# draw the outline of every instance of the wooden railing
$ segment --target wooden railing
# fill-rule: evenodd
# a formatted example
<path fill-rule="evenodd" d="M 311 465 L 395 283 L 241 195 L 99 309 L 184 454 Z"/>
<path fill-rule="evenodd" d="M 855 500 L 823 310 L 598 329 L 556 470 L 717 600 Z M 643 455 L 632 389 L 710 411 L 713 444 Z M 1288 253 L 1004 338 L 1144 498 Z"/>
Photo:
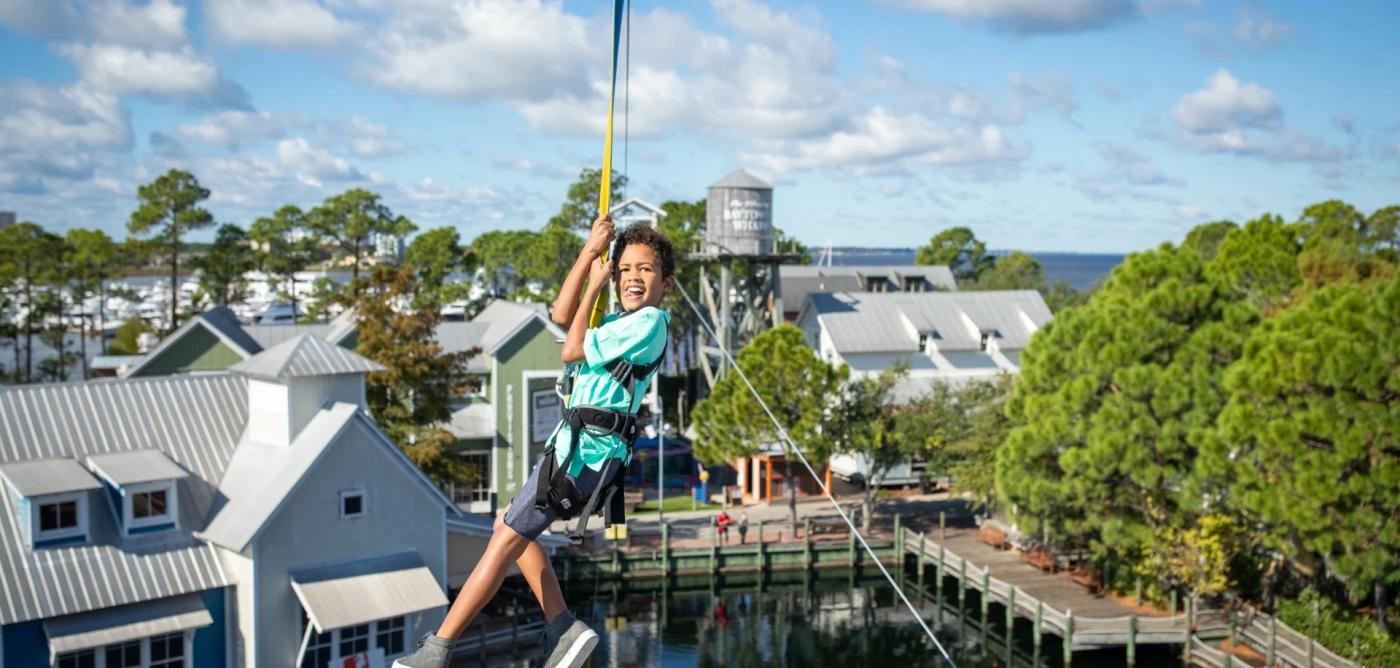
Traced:
<path fill-rule="evenodd" d="M 1352 668 L 1359 665 L 1330 651 L 1271 616 L 1258 611 L 1195 610 L 1188 604 L 1187 614 L 1148 617 L 1133 615 L 1108 618 L 1076 616 L 1072 610 L 1060 610 L 1020 588 L 991 576 L 989 568 L 980 566 L 919 534 L 902 530 L 896 523 L 896 545 L 915 555 L 920 563 L 919 580 L 922 588 L 922 565 L 933 564 L 936 577 L 952 577 L 959 581 L 959 597 L 966 590 L 981 592 L 982 618 L 986 619 L 988 602 L 1000 603 L 1008 611 L 1007 626 L 1011 624 L 1012 615 L 1032 619 L 1036 645 L 1040 645 L 1040 634 L 1048 632 L 1061 638 L 1067 665 L 1073 650 L 1119 646 L 1127 648 L 1130 657 L 1134 656 L 1136 646 L 1142 644 L 1182 644 L 1184 660 L 1196 665 L 1223 668 L 1232 665 L 1232 655 L 1205 642 L 1202 638 L 1228 638 L 1235 644 L 1247 646 L 1268 658 L 1268 665 L 1289 668 Z M 1247 665 L 1234 659 L 1236 665 Z"/>

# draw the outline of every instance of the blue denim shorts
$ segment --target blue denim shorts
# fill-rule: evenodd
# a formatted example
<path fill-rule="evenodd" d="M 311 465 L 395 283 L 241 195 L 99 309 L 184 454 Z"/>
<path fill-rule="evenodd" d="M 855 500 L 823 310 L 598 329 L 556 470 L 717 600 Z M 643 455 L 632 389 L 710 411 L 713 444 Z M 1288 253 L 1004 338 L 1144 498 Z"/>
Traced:
<path fill-rule="evenodd" d="M 545 455 L 541 455 L 537 460 L 524 486 L 513 499 L 504 516 L 504 523 L 521 535 L 530 540 L 536 540 L 557 518 L 557 514 L 548 504 L 542 509 L 535 506 L 538 481 Z M 586 497 L 591 496 L 599 483 L 601 473 L 584 466 L 575 480 L 575 485 L 580 495 Z"/>

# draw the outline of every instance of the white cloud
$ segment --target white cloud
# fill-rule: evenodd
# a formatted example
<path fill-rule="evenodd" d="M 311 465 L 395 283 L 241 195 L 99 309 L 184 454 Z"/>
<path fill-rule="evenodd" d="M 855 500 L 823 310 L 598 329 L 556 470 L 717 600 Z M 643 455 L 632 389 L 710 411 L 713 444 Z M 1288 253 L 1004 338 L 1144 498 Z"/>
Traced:
<path fill-rule="evenodd" d="M 1257 84 L 1251 83 L 1242 85 L 1228 70 L 1221 69 L 1211 75 L 1208 79 L 1206 88 L 1188 93 L 1173 107 L 1172 114 L 1179 128 L 1193 133 L 1226 132 L 1244 127 L 1268 127 L 1277 125 L 1281 116 L 1281 111 L 1273 93 Z"/>
<path fill-rule="evenodd" d="M 303 137 L 294 137 L 277 142 L 276 154 L 278 161 L 294 173 L 298 181 L 313 188 L 322 188 L 325 181 L 350 181 L 367 180 L 366 176 L 354 167 L 346 160 L 324 149 L 313 146 Z"/>
<path fill-rule="evenodd" d="M 588 68 L 607 47 L 588 28 L 584 19 L 565 13 L 560 2 L 543 0 L 467 0 L 461 3 L 433 2 L 412 3 L 392 15 L 383 30 L 373 40 L 373 50 L 379 61 L 368 72 L 373 79 L 387 86 L 470 101 L 497 98 L 512 100 L 543 100 L 562 93 L 582 93 L 588 79 Z"/>
<path fill-rule="evenodd" d="M 128 115 L 113 96 L 90 89 L 80 84 L 54 89 L 33 82 L 19 81 L 0 84 L 0 178 L 11 188 L 21 187 L 31 191 L 48 189 L 58 181 L 82 180 L 91 177 L 99 167 L 111 162 L 114 156 L 125 153 L 132 145 L 132 133 Z"/>
<path fill-rule="evenodd" d="M 1257 8 L 1247 7 L 1242 10 L 1240 18 L 1232 33 L 1236 42 L 1259 49 L 1269 49 L 1296 33 L 1296 28 L 1275 18 Z"/>
<path fill-rule="evenodd" d="M 1013 73 L 1008 78 L 1013 95 L 1020 104 L 1030 109 L 1048 107 L 1068 119 L 1072 117 L 1078 106 L 1071 79 L 1062 73 L 1051 72 L 1038 77 L 1029 77 L 1020 73 Z"/>
<path fill-rule="evenodd" d="M 192 123 L 179 124 L 176 131 L 182 136 L 205 143 L 231 147 L 281 137 L 290 129 L 301 122 L 297 117 L 267 112 L 228 110 L 206 116 Z"/>
<path fill-rule="evenodd" d="M 247 107 L 247 94 L 242 88 L 223 78 L 213 63 L 200 57 L 188 48 L 172 51 L 150 50 L 110 44 L 85 45 L 69 43 L 59 47 L 59 51 L 73 62 L 85 82 L 97 90 L 115 95 L 138 94 L 212 106 Z"/>
<path fill-rule="evenodd" d="M 350 150 L 355 156 L 365 158 L 378 158 L 395 156 L 403 153 L 406 149 L 406 143 L 392 135 L 388 126 L 375 123 L 361 116 L 354 116 L 349 121 L 344 135 L 349 139 Z"/>
<path fill-rule="evenodd" d="M 72 0 L 0 0 L 0 25 L 23 33 L 61 41 L 97 41 L 146 48 L 175 48 L 186 44 L 185 21 L 186 9 L 168 0 L 153 0 L 144 4 L 129 3 L 122 0 L 97 0 L 90 2 L 76 2 Z"/>
<path fill-rule="evenodd" d="M 1226 70 L 1222 69 L 1209 76 L 1206 88 L 1185 94 L 1171 110 L 1181 142 L 1200 151 L 1250 155 L 1274 159 L 1321 163 L 1335 162 L 1351 159 L 1354 149 L 1333 146 L 1283 124 L 1283 111 L 1272 92 L 1255 83 L 1243 84 Z"/>
<path fill-rule="evenodd" d="M 1242 50 L 1269 51 L 1298 32 L 1293 26 L 1277 19 L 1257 8 L 1247 6 L 1242 8 L 1237 22 L 1227 35 L 1223 26 L 1210 22 L 1192 21 L 1185 24 L 1185 30 L 1199 51 L 1212 58 L 1226 58 L 1233 57 Z"/>
<path fill-rule="evenodd" d="M 208 18 L 215 35 L 226 42 L 257 44 L 275 47 L 327 47 L 342 43 L 358 34 L 358 28 L 352 23 L 342 19 L 314 0 L 212 0 L 205 5 Z"/>
<path fill-rule="evenodd" d="M 1208 214 L 1205 208 L 1201 206 L 1193 204 L 1182 204 L 1174 208 L 1173 213 L 1179 218 L 1188 221 L 1200 221 L 1207 218 Z"/>
<path fill-rule="evenodd" d="M 1149 158 L 1121 144 L 1104 142 L 1095 145 L 1105 164 L 1104 169 L 1092 171 L 1077 171 L 1072 174 L 1076 188 L 1092 199 L 1099 200 L 1114 200 L 1121 197 L 1161 200 L 1163 196 L 1153 188 L 1159 186 L 1181 187 L 1185 183 L 1180 179 L 1171 177 L 1162 172 Z"/>
<path fill-rule="evenodd" d="M 953 165 L 1016 161 L 1025 157 L 1025 150 L 1010 143 L 997 125 L 975 126 L 963 123 L 945 122 L 915 113 L 898 114 L 877 105 L 855 122 L 852 129 L 839 131 L 817 139 L 764 143 L 763 150 L 744 154 L 744 160 L 763 171 L 780 174 L 798 170 L 821 168 L 858 173 L 889 170 L 900 165 Z"/>
<path fill-rule="evenodd" d="M 879 0 L 884 4 L 929 13 L 943 14 L 964 22 L 981 22 L 1000 30 L 1023 35 L 1076 32 L 1090 30 L 1156 13 L 1175 6 L 1199 4 L 1194 0 L 983 0 Z"/>

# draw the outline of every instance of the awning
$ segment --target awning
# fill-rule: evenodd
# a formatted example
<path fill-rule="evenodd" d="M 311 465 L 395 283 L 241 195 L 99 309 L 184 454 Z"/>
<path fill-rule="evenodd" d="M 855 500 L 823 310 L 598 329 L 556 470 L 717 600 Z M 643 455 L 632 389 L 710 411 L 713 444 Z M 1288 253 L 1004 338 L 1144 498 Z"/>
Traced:
<path fill-rule="evenodd" d="M 414 613 L 449 604 L 444 592 L 438 581 L 416 552 L 403 552 L 395 554 L 342 564 L 299 570 L 291 574 L 293 589 L 316 630 L 320 633 L 381 619 Z"/>
<path fill-rule="evenodd" d="M 51 653 L 58 654 L 125 642 L 152 636 L 200 628 L 211 625 L 213 619 L 197 593 L 52 618 L 43 622 Z"/>

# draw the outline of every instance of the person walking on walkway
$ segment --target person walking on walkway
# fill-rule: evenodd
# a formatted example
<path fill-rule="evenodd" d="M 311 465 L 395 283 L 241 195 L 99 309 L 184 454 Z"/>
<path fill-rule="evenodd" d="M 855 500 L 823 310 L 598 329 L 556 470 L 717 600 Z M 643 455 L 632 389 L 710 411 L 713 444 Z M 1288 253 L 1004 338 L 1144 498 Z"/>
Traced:
<path fill-rule="evenodd" d="M 738 532 L 741 546 L 746 543 L 746 536 L 748 529 L 748 520 L 746 512 L 742 512 L 738 524 Z"/>
<path fill-rule="evenodd" d="M 721 544 L 727 544 L 727 534 L 729 526 L 733 520 L 725 511 L 721 510 L 715 519 L 718 534 Z"/>

